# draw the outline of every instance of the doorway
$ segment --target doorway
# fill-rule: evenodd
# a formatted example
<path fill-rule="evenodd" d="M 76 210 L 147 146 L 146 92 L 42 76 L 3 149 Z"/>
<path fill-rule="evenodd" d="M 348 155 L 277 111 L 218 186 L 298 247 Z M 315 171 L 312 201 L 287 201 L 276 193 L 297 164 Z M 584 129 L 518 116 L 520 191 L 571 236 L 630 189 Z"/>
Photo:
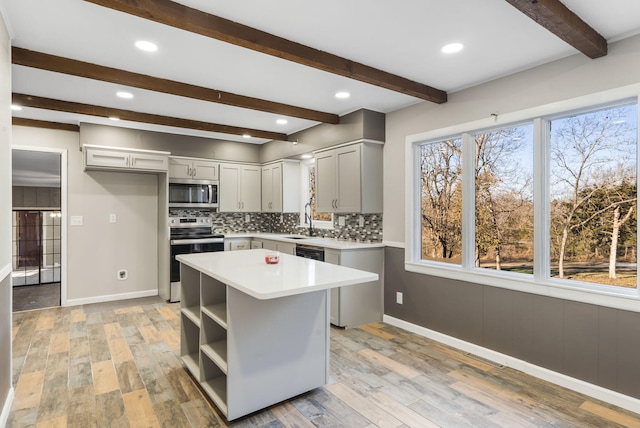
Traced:
<path fill-rule="evenodd" d="M 14 149 L 12 151 L 12 203 L 13 207 L 12 220 L 12 258 L 13 312 L 51 307 L 61 305 L 61 285 L 63 269 L 62 258 L 62 241 L 63 237 L 61 185 L 62 167 L 62 153 L 33 150 Z"/>

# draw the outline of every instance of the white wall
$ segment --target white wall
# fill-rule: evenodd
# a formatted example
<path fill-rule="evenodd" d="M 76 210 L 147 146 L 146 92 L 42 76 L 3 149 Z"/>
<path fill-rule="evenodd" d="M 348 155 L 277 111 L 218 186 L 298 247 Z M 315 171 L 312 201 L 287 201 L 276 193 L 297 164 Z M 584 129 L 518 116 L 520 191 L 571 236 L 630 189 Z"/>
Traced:
<path fill-rule="evenodd" d="M 386 140 L 384 148 L 384 216 L 383 220 L 384 240 L 390 242 L 404 242 L 405 196 L 404 176 L 405 136 L 488 118 L 492 114 L 504 114 L 620 87 L 640 82 L 640 35 L 610 45 L 608 56 L 592 60 L 580 54 L 449 95 L 449 101 L 441 105 L 425 102 L 387 114 L 386 127 Z"/>
<path fill-rule="evenodd" d="M 11 342 L 12 338 L 11 325 L 12 298 L 11 287 L 11 197 L 11 112 L 10 108 L 11 100 L 11 71 L 10 40 L 3 17 L 0 12 L 0 426 L 3 426 L 7 419 L 12 396 L 11 379 Z"/>
<path fill-rule="evenodd" d="M 67 304 L 75 304 L 149 295 L 157 292 L 158 274 L 157 249 L 158 199 L 158 176 L 153 174 L 142 174 L 119 172 L 83 171 L 83 154 L 79 149 L 79 133 L 75 132 L 26 127 L 13 126 L 13 144 L 21 147 L 28 146 L 67 150 L 67 207 L 62 207 L 68 226 L 67 266 L 62 267 L 67 270 Z M 83 226 L 69 226 L 70 216 L 83 216 Z M 129 279 L 122 281 L 117 279 L 118 269 L 127 269 Z M 117 214 L 117 224 L 109 223 L 110 213 Z"/>

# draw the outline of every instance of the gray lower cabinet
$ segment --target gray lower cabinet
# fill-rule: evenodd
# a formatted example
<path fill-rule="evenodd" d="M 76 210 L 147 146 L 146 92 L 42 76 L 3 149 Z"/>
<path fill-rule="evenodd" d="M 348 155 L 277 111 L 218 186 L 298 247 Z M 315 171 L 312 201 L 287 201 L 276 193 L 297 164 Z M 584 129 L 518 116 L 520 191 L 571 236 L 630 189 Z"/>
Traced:
<path fill-rule="evenodd" d="M 291 243 L 277 241 L 264 239 L 253 239 L 252 244 L 253 248 L 262 248 L 274 251 L 278 251 L 285 254 L 296 255 L 296 248 L 295 244 Z"/>
<path fill-rule="evenodd" d="M 341 327 L 355 327 L 369 323 L 382 321 L 383 313 L 383 277 L 384 253 L 383 248 L 340 250 L 325 248 L 325 262 L 368 271 L 379 275 L 379 280 L 346 287 L 335 288 L 331 289 L 331 311 L 330 318 L 332 324 Z"/>

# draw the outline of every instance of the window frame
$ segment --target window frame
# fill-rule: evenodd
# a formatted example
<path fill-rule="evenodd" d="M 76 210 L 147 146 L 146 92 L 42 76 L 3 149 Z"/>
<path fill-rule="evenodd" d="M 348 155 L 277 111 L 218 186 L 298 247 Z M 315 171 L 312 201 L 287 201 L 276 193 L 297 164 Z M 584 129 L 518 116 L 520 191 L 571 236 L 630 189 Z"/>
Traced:
<path fill-rule="evenodd" d="M 501 115 L 490 114 L 488 118 L 407 136 L 405 142 L 405 188 L 407 192 L 405 203 L 405 270 L 412 272 L 492 286 L 530 293 L 635 311 L 640 312 L 640 276 L 636 280 L 636 288 L 626 288 L 550 277 L 550 194 L 550 154 L 549 133 L 550 121 L 556 118 L 632 103 L 640 104 L 640 88 L 637 84 L 625 87 Z M 533 123 L 534 213 L 534 250 L 533 275 L 513 272 L 476 268 L 474 262 L 475 222 L 474 134 L 488 130 L 520 125 L 524 123 Z M 420 146 L 457 137 L 463 138 L 462 219 L 462 266 L 421 259 L 420 184 Z M 636 160 L 636 183 L 640 183 L 640 148 Z M 640 105 L 637 112 L 640 117 Z M 638 131 L 640 135 L 640 118 Z M 640 223 L 639 215 L 636 223 Z"/>

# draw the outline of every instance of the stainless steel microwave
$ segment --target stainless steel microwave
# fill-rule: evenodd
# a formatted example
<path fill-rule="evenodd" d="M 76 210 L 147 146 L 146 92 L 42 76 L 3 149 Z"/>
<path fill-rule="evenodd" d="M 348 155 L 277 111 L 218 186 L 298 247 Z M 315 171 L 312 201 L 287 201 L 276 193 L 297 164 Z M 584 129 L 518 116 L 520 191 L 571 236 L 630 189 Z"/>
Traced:
<path fill-rule="evenodd" d="M 219 182 L 206 180 L 182 179 L 169 179 L 169 207 L 194 208 L 209 208 L 213 209 L 218 208 L 218 192 Z"/>

